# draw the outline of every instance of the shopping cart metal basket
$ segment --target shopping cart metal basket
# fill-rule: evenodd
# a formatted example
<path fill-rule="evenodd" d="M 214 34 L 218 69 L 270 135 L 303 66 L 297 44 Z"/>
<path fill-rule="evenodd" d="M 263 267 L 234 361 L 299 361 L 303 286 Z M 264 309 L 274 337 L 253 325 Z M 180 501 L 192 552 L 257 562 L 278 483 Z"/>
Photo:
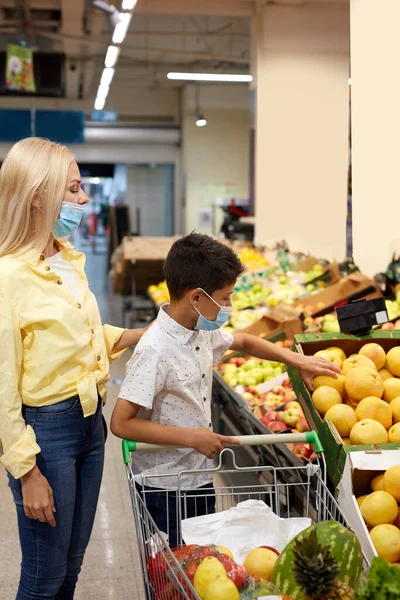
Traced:
<path fill-rule="evenodd" d="M 309 517 L 313 523 L 330 519 L 348 525 L 335 499 L 330 492 L 326 483 L 326 472 L 323 448 L 315 431 L 296 434 L 280 434 L 237 436 L 242 445 L 254 446 L 288 443 L 311 443 L 318 458 L 316 465 L 311 463 L 296 467 L 282 467 L 266 466 L 242 467 L 236 464 L 234 449 L 226 447 L 220 455 L 215 468 L 208 472 L 214 476 L 214 487 L 212 494 L 215 500 L 215 510 L 219 512 L 235 506 L 240 502 L 251 499 L 263 500 L 279 517 Z M 144 479 L 134 475 L 131 464 L 131 452 L 159 450 L 164 446 L 123 440 L 122 449 L 130 491 L 135 522 L 146 596 L 146 600 L 198 600 L 199 598 L 168 544 L 169 523 L 164 527 L 167 531 L 160 531 L 149 511 L 146 501 L 149 486 L 159 494 L 165 494 L 168 502 L 168 491 L 152 486 L 151 477 Z M 191 503 L 193 517 L 193 506 L 203 502 L 203 515 L 205 498 L 210 499 L 210 493 L 205 494 L 204 489 L 186 491 L 182 485 L 182 479 L 189 471 L 179 473 L 176 477 L 176 492 L 171 499 L 171 507 L 176 515 L 176 524 L 179 534 L 179 540 L 182 544 L 180 523 L 186 517 L 188 504 Z M 247 485 L 246 474 L 251 473 L 257 475 L 257 485 Z M 288 483 L 288 471 L 296 471 L 293 481 Z M 190 471 L 190 475 L 204 473 L 206 471 Z M 171 479 L 171 474 L 165 476 Z"/>

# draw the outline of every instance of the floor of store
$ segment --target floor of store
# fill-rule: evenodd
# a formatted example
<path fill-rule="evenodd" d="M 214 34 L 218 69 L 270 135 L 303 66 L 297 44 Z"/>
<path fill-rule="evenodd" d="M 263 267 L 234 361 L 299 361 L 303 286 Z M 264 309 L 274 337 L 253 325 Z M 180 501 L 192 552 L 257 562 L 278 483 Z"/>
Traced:
<path fill-rule="evenodd" d="M 129 489 L 122 460 L 120 441 L 110 434 L 107 441 L 105 467 L 103 481 L 94 529 L 85 559 L 83 569 L 75 596 L 76 600 L 90 599 L 105 600 L 128 600 L 144 598 L 141 566 L 139 561 Z M 0 468 L 0 555 L 4 558 L 0 570 L 0 600 L 14 600 L 19 579 L 20 555 L 15 509 L 7 483 L 5 470 Z M 87 256 L 86 270 L 92 290 L 96 295 L 104 322 L 120 325 L 121 321 L 120 300 L 109 293 L 106 272 L 104 244 L 99 240 L 94 250 L 89 244 L 79 243 Z M 110 383 L 108 387 L 108 402 L 104 410 L 105 418 L 109 421 L 114 403 L 117 397 L 126 362 L 126 355 L 112 366 Z M 7 555 L 7 568 L 4 568 L 4 559 Z"/>

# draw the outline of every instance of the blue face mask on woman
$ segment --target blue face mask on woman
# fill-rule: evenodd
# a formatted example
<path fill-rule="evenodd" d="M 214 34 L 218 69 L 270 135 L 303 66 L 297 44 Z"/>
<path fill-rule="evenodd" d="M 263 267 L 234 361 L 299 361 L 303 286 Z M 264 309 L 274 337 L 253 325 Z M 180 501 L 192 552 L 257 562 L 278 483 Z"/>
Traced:
<path fill-rule="evenodd" d="M 202 288 L 198 288 L 211 300 L 220 308 L 219 312 L 215 321 L 211 321 L 202 315 L 196 307 L 193 308 L 198 312 L 199 316 L 197 323 L 195 327 L 195 330 L 211 331 L 216 330 L 222 327 L 228 320 L 232 312 L 232 307 L 225 307 L 220 305 L 206 292 Z"/>
<path fill-rule="evenodd" d="M 61 207 L 59 219 L 56 220 L 53 227 L 53 235 L 57 238 L 62 238 L 71 234 L 80 224 L 82 217 L 84 208 L 83 205 L 75 204 L 76 203 L 63 202 Z"/>

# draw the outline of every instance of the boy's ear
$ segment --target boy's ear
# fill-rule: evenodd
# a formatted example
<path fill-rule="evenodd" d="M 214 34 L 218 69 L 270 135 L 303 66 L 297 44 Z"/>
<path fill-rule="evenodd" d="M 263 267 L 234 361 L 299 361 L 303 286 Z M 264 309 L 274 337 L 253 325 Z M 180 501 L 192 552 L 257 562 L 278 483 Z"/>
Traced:
<path fill-rule="evenodd" d="M 189 297 L 191 301 L 192 302 L 197 305 L 201 297 L 201 291 L 197 289 L 198 290 L 195 290 L 191 291 Z"/>

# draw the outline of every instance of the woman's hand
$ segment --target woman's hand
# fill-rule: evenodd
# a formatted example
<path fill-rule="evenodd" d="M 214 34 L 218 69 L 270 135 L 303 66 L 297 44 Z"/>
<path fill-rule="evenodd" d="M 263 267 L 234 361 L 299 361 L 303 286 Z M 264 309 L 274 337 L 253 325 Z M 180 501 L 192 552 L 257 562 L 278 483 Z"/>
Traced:
<path fill-rule="evenodd" d="M 57 526 L 54 516 L 55 511 L 53 492 L 47 480 L 42 474 L 36 465 L 34 468 L 21 478 L 23 502 L 25 515 L 29 518 L 45 523 L 49 523 L 53 527 Z"/>
<path fill-rule="evenodd" d="M 314 391 L 312 383 L 314 377 L 321 375 L 337 378 L 338 375 L 342 373 L 341 369 L 336 365 L 328 361 L 321 357 L 298 355 L 296 362 L 296 366 L 300 372 L 303 380 L 309 391 Z"/>

